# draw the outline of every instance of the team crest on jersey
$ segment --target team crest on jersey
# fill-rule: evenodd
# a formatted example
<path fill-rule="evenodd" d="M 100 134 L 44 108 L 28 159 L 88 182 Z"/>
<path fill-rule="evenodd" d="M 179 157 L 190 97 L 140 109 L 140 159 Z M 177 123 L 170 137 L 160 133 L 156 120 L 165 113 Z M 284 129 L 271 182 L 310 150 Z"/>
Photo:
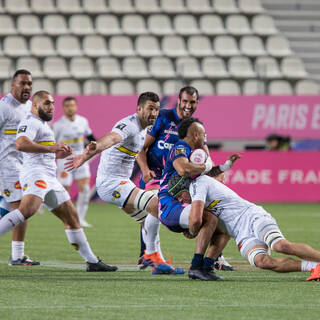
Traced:
<path fill-rule="evenodd" d="M 121 188 L 119 188 L 119 189 L 114 191 L 112 194 L 113 198 L 112 197 L 112 201 L 115 201 L 115 199 L 119 199 L 121 197 L 120 190 L 121 192 Z"/>
<path fill-rule="evenodd" d="M 175 151 L 175 155 L 184 154 L 185 156 L 186 152 L 186 148 L 182 146 L 177 146 L 179 147 L 176 147 Z"/>
<path fill-rule="evenodd" d="M 25 184 L 23 187 L 23 191 L 25 191 L 30 185 L 29 184 Z"/>
<path fill-rule="evenodd" d="M 119 124 L 115 127 L 120 130 L 123 130 L 126 126 L 126 124 L 122 123 Z"/>
<path fill-rule="evenodd" d="M 64 173 L 63 171 L 60 175 L 61 178 L 66 178 L 68 175 L 68 173 L 64 171 Z"/>
<path fill-rule="evenodd" d="M 13 191 L 14 190 L 5 189 L 3 192 L 3 194 L 7 196 L 7 197 L 11 197 L 10 196 Z"/>
<path fill-rule="evenodd" d="M 45 189 L 47 188 L 47 185 L 45 181 L 41 180 L 36 180 L 34 184 L 39 187 Z"/>
<path fill-rule="evenodd" d="M 19 133 L 21 133 L 26 132 L 27 126 L 26 125 L 24 126 L 19 127 L 18 132 Z"/>
<path fill-rule="evenodd" d="M 14 188 L 17 189 L 21 189 L 21 185 L 19 181 L 18 181 L 14 184 Z"/>

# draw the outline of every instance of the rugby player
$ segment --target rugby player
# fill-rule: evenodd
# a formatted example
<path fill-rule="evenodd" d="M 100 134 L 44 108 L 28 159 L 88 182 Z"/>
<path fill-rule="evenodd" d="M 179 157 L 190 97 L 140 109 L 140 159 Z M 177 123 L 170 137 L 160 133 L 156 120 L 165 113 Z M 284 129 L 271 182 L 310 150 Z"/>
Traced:
<path fill-rule="evenodd" d="M 179 140 L 178 135 L 178 127 L 182 120 L 190 118 L 196 110 L 199 100 L 199 94 L 197 89 L 191 86 L 187 86 L 180 89 L 176 108 L 170 109 L 164 109 L 160 110 L 159 115 L 154 125 L 147 133 L 145 143 L 137 158 L 138 163 L 142 172 L 142 176 L 140 182 L 140 188 L 151 191 L 157 194 L 160 186 L 160 182 L 164 165 L 168 155 L 169 151 L 175 143 Z M 147 260 L 143 259 L 146 250 L 146 255 L 154 253 L 146 249 L 145 243 L 146 235 L 142 227 L 141 229 L 141 241 L 140 254 L 138 260 L 138 264 L 141 269 L 148 266 Z M 215 264 L 217 269 L 228 270 L 234 270 L 229 264 L 220 253 Z M 157 244 L 155 249 L 161 256 L 160 239 L 157 239 Z M 146 218 L 147 222 L 155 219 L 151 215 Z M 205 150 L 209 153 L 207 146 L 204 146 Z M 160 227 L 159 221 L 156 228 Z M 219 179 L 224 178 L 222 174 Z"/>
<path fill-rule="evenodd" d="M 201 208 L 204 207 L 222 221 L 231 237 L 233 237 L 243 258 L 247 260 L 251 265 L 263 269 L 267 269 L 276 272 L 311 272 L 311 276 L 306 279 L 308 281 L 320 279 L 320 251 L 314 249 L 307 244 L 291 242 L 284 237 L 275 219 L 266 211 L 263 208 L 243 199 L 228 187 L 218 181 L 207 176 L 203 175 L 198 177 L 193 180 L 185 180 L 183 186 L 183 196 L 184 202 L 188 202 Z M 299 260 L 288 257 L 271 257 L 267 250 L 270 249 L 276 252 L 297 257 L 304 260 Z M 178 185 L 175 191 L 176 194 L 180 192 L 180 197 L 182 196 Z M 185 191 L 190 191 L 189 199 Z"/>
<path fill-rule="evenodd" d="M 188 159 L 193 149 L 203 148 L 205 140 L 205 131 L 201 122 L 195 118 L 189 118 L 182 121 L 179 127 L 178 132 L 180 140 L 176 143 L 170 151 L 164 168 L 159 193 L 159 217 L 162 223 L 170 230 L 174 232 L 183 232 L 187 238 L 192 238 L 197 236 L 196 248 L 189 272 L 189 277 L 193 279 L 208 280 L 217 280 L 220 278 L 214 274 L 213 269 L 214 262 L 218 255 L 225 246 L 229 238 L 221 231 L 216 235 L 216 239 L 213 238 L 213 233 L 217 225 L 218 219 L 212 220 L 208 211 L 204 210 L 204 206 L 197 203 L 191 205 L 183 204 L 174 200 L 172 195 L 177 196 L 180 192 L 175 193 L 174 188 L 182 182 L 178 180 L 171 185 L 168 185 L 170 178 L 175 176 L 190 177 L 212 172 L 213 167 L 210 157 L 208 157 L 205 164 L 192 164 Z M 238 155 L 233 155 L 230 159 L 229 169 L 237 159 Z M 210 243 L 206 259 L 203 257 Z M 224 170 L 219 170 L 220 174 Z M 207 256 L 210 252 L 211 257 Z"/>
<path fill-rule="evenodd" d="M 160 104 L 158 95 L 152 92 L 146 92 L 139 95 L 137 109 L 135 114 L 126 117 L 117 122 L 109 133 L 96 142 L 92 141 L 86 148 L 83 154 L 74 156 L 66 164 L 66 170 L 76 169 L 99 152 L 102 152 L 98 169 L 96 184 L 98 194 L 105 202 L 115 204 L 135 220 L 143 225 L 147 235 L 147 249 L 155 253 L 145 256 L 154 267 L 153 273 L 184 273 L 184 270 L 179 268 L 173 268 L 163 260 L 159 253 L 154 251 L 159 230 L 157 227 L 158 223 L 158 199 L 152 191 L 144 191 L 136 187 L 130 179 L 136 157 L 143 147 L 146 134 L 146 128 L 154 124 L 159 112 Z M 149 212 L 156 219 L 146 220 Z"/>
<path fill-rule="evenodd" d="M 43 201 L 47 207 L 51 211 L 63 222 L 68 240 L 72 245 L 85 260 L 87 264 L 87 271 L 116 271 L 117 267 L 110 266 L 105 264 L 94 255 L 83 231 L 80 226 L 76 210 L 71 201 L 68 193 L 58 181 L 56 177 L 56 158 L 64 158 L 72 154 L 71 147 L 62 142 L 55 143 L 53 132 L 47 122 L 52 119 L 54 108 L 54 101 L 51 95 L 46 91 L 38 91 L 33 95 L 31 112 L 19 123 L 16 139 L 16 149 L 23 152 L 23 166 L 20 172 L 20 181 L 23 193 L 22 199 L 18 208 L 10 212 L 0 220 L 0 236 L 11 230 L 35 214 Z"/>
<path fill-rule="evenodd" d="M 57 143 L 61 141 L 73 148 L 73 154 L 77 155 L 82 153 L 84 149 L 84 139 L 91 141 L 96 140 L 89 126 L 87 119 L 77 114 L 77 110 L 78 108 L 76 99 L 73 97 L 66 97 L 63 101 L 63 106 L 64 116 L 53 124 L 53 129 Z M 58 179 L 69 193 L 73 179 L 75 179 L 79 192 L 76 206 L 81 227 L 92 227 L 85 219 L 90 199 L 90 171 L 89 164 L 87 163 L 72 172 L 66 172 L 64 168 L 65 159 L 57 159 L 57 171 Z"/>
<path fill-rule="evenodd" d="M 3 97 L 0 101 L 0 190 L 0 194 L 5 198 L 1 201 L 4 207 L 1 216 L 4 216 L 8 211 L 18 208 L 22 197 L 22 192 L 19 180 L 19 174 L 22 163 L 22 154 L 16 149 L 15 142 L 16 134 L 19 122 L 24 118 L 31 108 L 31 102 L 29 100 L 32 90 L 32 77 L 30 72 L 23 69 L 16 71 L 13 77 L 11 85 L 11 92 Z M 8 262 L 9 265 L 17 266 L 26 265 L 39 265 L 40 263 L 29 258 L 24 252 L 24 241 L 27 225 L 27 220 L 12 230 L 12 246 L 11 255 Z"/>

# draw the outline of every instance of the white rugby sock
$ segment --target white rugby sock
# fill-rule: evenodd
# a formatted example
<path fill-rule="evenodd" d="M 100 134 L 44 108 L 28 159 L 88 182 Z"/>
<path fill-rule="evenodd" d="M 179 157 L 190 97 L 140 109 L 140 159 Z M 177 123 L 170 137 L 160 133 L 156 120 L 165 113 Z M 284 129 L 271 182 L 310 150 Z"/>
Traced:
<path fill-rule="evenodd" d="M 85 185 L 82 192 L 79 192 L 77 201 L 77 205 L 76 205 L 79 218 L 79 220 L 84 220 L 85 217 L 87 212 L 90 198 L 90 190 L 89 185 Z"/>
<path fill-rule="evenodd" d="M 18 225 L 24 221 L 25 221 L 25 219 L 21 212 L 20 213 L 19 209 L 15 209 L 17 210 L 14 210 L 5 215 L 0 221 L 0 236 L 4 235 L 5 234 L 13 229 Z"/>
<path fill-rule="evenodd" d="M 69 230 L 71 229 L 66 229 L 65 231 L 68 239 L 70 243 L 79 253 L 85 260 L 87 262 L 93 263 L 97 263 L 98 259 L 94 254 L 91 249 L 84 232 L 83 229 L 75 229 Z"/>
<path fill-rule="evenodd" d="M 12 241 L 12 250 L 11 257 L 12 255 L 12 260 L 22 259 L 22 258 L 24 254 L 24 242 L 22 241 Z"/>
<path fill-rule="evenodd" d="M 146 254 L 151 254 L 155 252 L 156 252 L 156 239 L 159 232 L 160 225 L 160 221 L 154 217 L 150 214 L 148 214 L 146 218 L 144 223 L 144 227 L 146 232 L 146 242 L 145 240 L 146 248 Z"/>
<path fill-rule="evenodd" d="M 320 262 L 316 262 L 303 260 L 302 262 L 301 260 L 301 271 L 304 272 L 310 272 L 312 268 L 313 269 L 317 264 L 320 264 Z"/>
<path fill-rule="evenodd" d="M 166 261 L 162 253 L 161 247 L 160 244 L 160 237 L 159 230 L 156 238 L 156 250 L 160 255 L 163 260 Z"/>

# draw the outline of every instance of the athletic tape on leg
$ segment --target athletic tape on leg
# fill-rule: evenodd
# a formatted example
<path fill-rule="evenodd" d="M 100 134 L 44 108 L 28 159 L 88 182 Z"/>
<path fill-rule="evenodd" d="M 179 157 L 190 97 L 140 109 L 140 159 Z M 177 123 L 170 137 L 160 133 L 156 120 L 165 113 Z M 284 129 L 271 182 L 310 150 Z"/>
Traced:
<path fill-rule="evenodd" d="M 155 194 L 151 191 L 149 191 L 139 190 L 134 201 L 133 205 L 135 209 L 144 210 L 146 210 L 147 207 L 150 202 L 155 196 Z"/>
<path fill-rule="evenodd" d="M 283 240 L 285 239 L 283 235 L 278 229 L 273 229 L 275 230 L 270 230 L 265 233 L 264 237 L 264 241 L 268 246 L 270 248 L 273 250 L 273 247 L 278 241 Z"/>
<path fill-rule="evenodd" d="M 268 252 L 266 248 L 256 248 L 252 250 L 251 250 L 248 255 L 248 261 L 252 267 L 253 266 L 256 267 L 254 260 L 257 255 L 264 254 L 268 255 Z"/>

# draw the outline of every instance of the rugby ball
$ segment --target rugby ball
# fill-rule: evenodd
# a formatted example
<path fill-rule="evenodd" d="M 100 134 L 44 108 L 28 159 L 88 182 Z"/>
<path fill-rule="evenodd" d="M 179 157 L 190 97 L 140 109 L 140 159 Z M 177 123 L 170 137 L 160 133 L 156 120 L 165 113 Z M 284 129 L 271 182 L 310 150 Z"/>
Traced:
<path fill-rule="evenodd" d="M 204 150 L 199 148 L 200 149 L 195 149 L 191 154 L 189 158 L 190 162 L 194 164 L 204 164 L 206 162 L 207 158 L 207 154 Z"/>

